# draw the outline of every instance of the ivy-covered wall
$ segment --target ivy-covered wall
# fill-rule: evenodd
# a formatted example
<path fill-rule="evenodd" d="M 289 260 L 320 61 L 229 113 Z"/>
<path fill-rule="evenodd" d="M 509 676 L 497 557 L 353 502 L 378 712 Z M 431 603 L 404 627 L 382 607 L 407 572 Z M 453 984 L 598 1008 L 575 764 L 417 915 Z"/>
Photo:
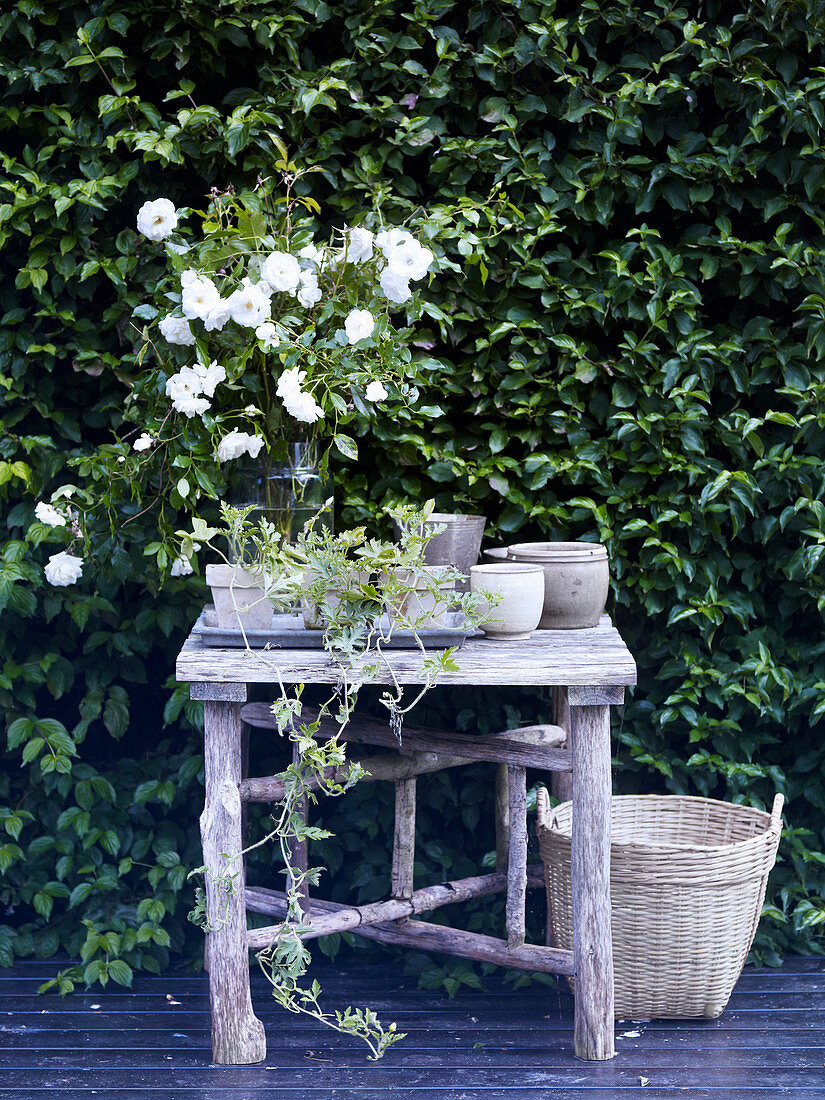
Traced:
<path fill-rule="evenodd" d="M 760 942 L 768 959 L 781 949 L 820 950 L 816 926 L 825 920 L 825 794 L 821 716 L 825 710 L 823 433 L 825 16 L 813 0 L 662 2 L 658 0 L 408 0 L 209 0 L 22 0 L 0 16 L 2 91 L 0 217 L 4 278 L 0 292 L 0 486 L 5 530 L 0 577 L 0 695 L 8 732 L 0 790 L 0 964 L 29 953 L 82 952 L 88 979 L 128 980 L 131 968 L 163 968 L 170 948 L 193 950 L 186 869 L 198 864 L 199 708 L 163 686 L 204 591 L 198 577 L 170 581 L 160 593 L 149 546 L 154 533 L 137 499 L 102 561 L 71 589 L 45 585 L 41 568 L 62 537 L 33 520 L 34 504 L 59 484 L 95 476 L 79 459 L 116 432 L 137 349 L 129 319 L 160 277 L 155 251 L 134 232 L 135 210 L 148 197 L 199 207 L 210 186 L 247 185 L 272 171 L 275 133 L 299 162 L 324 169 L 310 178 L 326 224 L 338 224 L 379 202 L 391 222 L 422 206 L 437 214 L 464 198 L 502 197 L 496 216 L 447 218 L 437 245 L 450 263 L 431 288 L 451 324 L 422 326 L 415 353 L 433 360 L 419 407 L 394 411 L 361 440 L 359 462 L 338 461 L 335 487 L 345 519 L 367 519 L 389 500 L 436 498 L 440 508 L 484 510 L 492 536 L 598 538 L 609 546 L 614 584 L 611 610 L 640 664 L 640 687 L 615 728 L 617 789 L 693 792 L 768 805 L 776 789 L 786 792 L 788 832 Z M 421 875 L 463 871 L 473 848 L 489 848 L 487 773 L 476 770 L 423 783 Z M 324 814 L 340 835 L 326 847 L 337 896 L 376 896 L 387 879 L 389 802 L 357 793 Z M 546 700 L 434 695 L 421 717 L 481 730 L 542 712 Z M 275 749 L 263 748 L 259 765 L 277 764 Z"/>

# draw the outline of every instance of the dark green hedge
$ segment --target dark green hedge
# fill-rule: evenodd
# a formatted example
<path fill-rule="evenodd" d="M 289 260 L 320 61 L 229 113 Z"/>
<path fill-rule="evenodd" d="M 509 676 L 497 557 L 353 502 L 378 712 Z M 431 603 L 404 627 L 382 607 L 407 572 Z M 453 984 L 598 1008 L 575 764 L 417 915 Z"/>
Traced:
<path fill-rule="evenodd" d="M 362 440 L 359 464 L 339 464 L 335 481 L 346 519 L 364 519 L 390 500 L 436 496 L 439 506 L 483 509 L 498 536 L 599 537 L 611 550 L 614 615 L 640 662 L 640 687 L 616 728 L 617 786 L 624 791 L 666 789 L 768 804 L 777 789 L 788 795 L 788 830 L 762 950 L 821 950 L 815 927 L 825 919 L 822 714 L 825 682 L 822 468 L 823 449 L 823 263 L 825 14 L 814 0 L 742 2 L 398 2 L 97 0 L 22 0 L 0 19 L 3 76 L 0 228 L 6 277 L 0 292 L 0 483 L 8 535 L 0 576 L 1 698 L 10 731 L 0 796 L 7 841 L 0 845 L 1 963 L 21 954 L 84 950 L 90 977 L 128 978 L 116 960 L 156 969 L 187 942 L 185 869 L 197 862 L 198 708 L 175 695 L 160 720 L 172 658 L 203 594 L 198 579 L 172 582 L 156 601 L 157 579 L 142 551 L 153 535 L 137 501 L 101 568 L 70 590 L 43 587 L 42 568 L 56 535 L 32 521 L 34 502 L 85 470 L 68 463 L 110 439 L 136 359 L 128 317 L 157 276 L 155 253 L 133 230 L 136 207 L 159 194 L 196 206 L 210 186 L 245 185 L 271 170 L 275 132 L 300 162 L 322 166 L 312 189 L 331 225 L 378 202 L 393 221 L 422 206 L 437 214 L 465 198 L 499 197 L 496 216 L 446 218 L 440 245 L 462 274 L 439 276 L 432 290 L 451 324 L 420 329 L 420 350 L 441 357 L 419 409 L 385 418 Z M 421 873 L 461 866 L 471 845 L 490 846 L 476 820 L 488 791 L 473 772 L 428 784 L 423 816 L 431 825 Z M 340 838 L 330 848 L 336 892 L 376 890 L 385 876 L 388 808 L 356 796 L 332 815 Z M 490 704 L 461 699 L 460 726 L 473 729 L 545 704 L 507 697 Z M 375 846 L 357 862 L 347 836 L 359 828 Z M 455 702 L 440 694 L 427 713 L 450 722 Z"/>

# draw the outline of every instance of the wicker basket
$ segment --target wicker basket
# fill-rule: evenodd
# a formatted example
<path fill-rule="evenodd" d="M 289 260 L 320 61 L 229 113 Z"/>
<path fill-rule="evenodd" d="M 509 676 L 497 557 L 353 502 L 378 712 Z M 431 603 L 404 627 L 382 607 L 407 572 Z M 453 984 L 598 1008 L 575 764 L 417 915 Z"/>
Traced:
<path fill-rule="evenodd" d="M 622 1019 L 718 1017 L 724 1009 L 743 966 L 756 931 L 769 873 L 775 862 L 781 827 L 782 796 L 777 794 L 771 814 L 706 798 L 673 796 L 616 796 L 612 801 L 611 883 L 616 1017 Z M 573 948 L 571 892 L 571 802 L 550 809 L 546 789 L 538 790 L 538 833 L 545 870 L 549 912 L 556 945 L 569 950 Z"/>

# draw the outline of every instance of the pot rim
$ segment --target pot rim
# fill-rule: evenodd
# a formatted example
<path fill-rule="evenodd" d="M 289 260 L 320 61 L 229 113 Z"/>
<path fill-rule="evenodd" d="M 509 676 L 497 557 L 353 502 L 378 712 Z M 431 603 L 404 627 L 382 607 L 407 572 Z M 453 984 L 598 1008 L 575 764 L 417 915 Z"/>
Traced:
<path fill-rule="evenodd" d="M 510 561 L 477 565 L 471 567 L 470 574 L 514 575 L 528 573 L 544 573 L 542 563 L 533 563 Z"/>
<path fill-rule="evenodd" d="M 432 513 L 424 523 L 433 523 L 446 524 L 452 526 L 486 524 L 486 517 L 482 515 L 472 514 L 444 513 Z"/>
<path fill-rule="evenodd" d="M 246 588 L 263 587 L 266 579 L 263 572 L 252 572 L 244 566 L 236 563 L 231 565 L 224 563 L 207 563 L 205 567 L 205 576 L 206 582 L 210 587 L 231 588 Z"/>
<path fill-rule="evenodd" d="M 572 561 L 596 561 L 607 560 L 607 551 L 603 544 L 576 542 L 538 542 L 512 544 L 506 548 L 508 556 L 516 560 L 539 561 L 567 560 Z"/>

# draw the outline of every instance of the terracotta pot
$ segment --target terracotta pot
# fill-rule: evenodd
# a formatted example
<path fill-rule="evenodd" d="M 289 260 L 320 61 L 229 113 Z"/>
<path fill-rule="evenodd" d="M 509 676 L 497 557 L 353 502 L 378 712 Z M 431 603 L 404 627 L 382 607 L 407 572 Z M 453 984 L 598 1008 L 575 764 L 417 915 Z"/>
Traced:
<path fill-rule="evenodd" d="M 390 595 L 387 600 L 387 610 L 392 619 L 402 617 L 417 624 L 416 629 L 423 630 L 443 627 L 446 623 L 446 618 L 450 608 L 450 601 L 446 594 L 456 586 L 453 580 L 442 580 L 438 587 L 439 592 L 444 594 L 439 598 L 435 593 L 426 589 L 411 591 L 396 599 Z M 422 566 L 426 572 L 437 579 L 449 571 L 449 566 Z M 408 570 L 399 570 L 397 575 L 401 583 L 407 584 Z"/>
<path fill-rule="evenodd" d="M 472 566 L 470 573 L 470 589 L 475 594 L 491 593 L 500 596 L 500 601 L 494 606 L 488 608 L 489 620 L 480 624 L 487 637 L 504 640 L 526 640 L 538 626 L 543 609 L 544 589 L 544 570 L 542 565 L 512 562 Z"/>
<path fill-rule="evenodd" d="M 539 625 L 543 629 L 576 629 L 596 627 L 604 610 L 609 589 L 609 568 L 606 549 L 603 545 L 583 542 L 516 543 L 508 548 L 508 558 L 513 561 L 540 565 L 544 568 L 545 582 L 544 607 Z"/>
<path fill-rule="evenodd" d="M 251 573 L 239 565 L 207 564 L 205 572 L 207 583 L 211 590 L 219 628 L 231 629 L 264 630 L 272 626 L 273 606 L 266 596 L 261 576 Z"/>
<path fill-rule="evenodd" d="M 327 624 L 322 615 L 318 604 L 306 594 L 300 599 L 304 625 L 306 629 L 320 630 L 325 628 Z M 370 575 L 367 571 L 353 568 L 346 582 L 349 589 L 355 589 L 360 585 L 367 583 Z M 325 596 L 326 604 L 330 613 L 334 614 L 342 599 L 341 587 L 334 589 L 327 589 Z M 307 568 L 304 572 L 304 588 L 310 586 L 317 577 L 317 573 Z"/>

